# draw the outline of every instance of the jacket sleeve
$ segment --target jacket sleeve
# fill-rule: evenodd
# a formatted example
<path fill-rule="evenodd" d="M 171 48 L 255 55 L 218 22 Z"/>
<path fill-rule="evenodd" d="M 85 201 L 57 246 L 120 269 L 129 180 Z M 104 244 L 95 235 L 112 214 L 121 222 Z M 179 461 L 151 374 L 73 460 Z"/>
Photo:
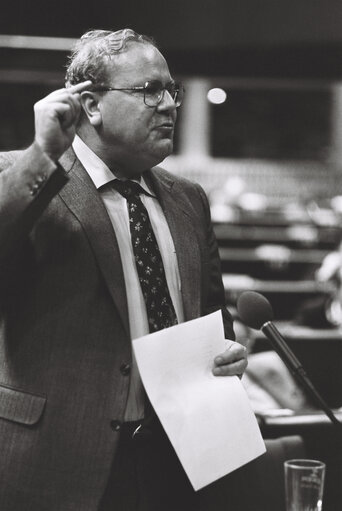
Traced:
<path fill-rule="evenodd" d="M 219 255 L 218 246 L 211 219 L 210 208 L 207 197 L 203 189 L 197 184 L 205 212 L 206 224 L 207 242 L 210 262 L 209 285 L 209 292 L 204 306 L 203 315 L 208 314 L 217 310 L 221 309 L 222 313 L 225 335 L 226 339 L 235 340 L 235 334 L 233 328 L 233 322 L 232 317 L 225 304 L 225 293 L 222 278 L 221 263 Z"/>
<path fill-rule="evenodd" d="M 16 153 L 1 153 L 0 158 L 0 277 L 6 275 L 7 269 L 16 253 L 24 242 L 35 223 L 51 200 L 65 184 L 68 178 L 60 165 L 56 164 L 43 153 L 38 144 L 33 143 L 27 150 Z"/>

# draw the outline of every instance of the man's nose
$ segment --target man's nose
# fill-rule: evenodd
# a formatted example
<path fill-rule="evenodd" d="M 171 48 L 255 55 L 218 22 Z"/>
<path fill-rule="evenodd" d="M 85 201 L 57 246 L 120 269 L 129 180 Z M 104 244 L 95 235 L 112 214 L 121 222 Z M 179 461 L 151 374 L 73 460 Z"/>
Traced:
<path fill-rule="evenodd" d="M 164 91 L 162 99 L 158 106 L 158 110 L 166 110 L 170 111 L 172 110 L 176 110 L 177 107 L 175 102 L 173 98 L 168 90 L 164 89 Z"/>

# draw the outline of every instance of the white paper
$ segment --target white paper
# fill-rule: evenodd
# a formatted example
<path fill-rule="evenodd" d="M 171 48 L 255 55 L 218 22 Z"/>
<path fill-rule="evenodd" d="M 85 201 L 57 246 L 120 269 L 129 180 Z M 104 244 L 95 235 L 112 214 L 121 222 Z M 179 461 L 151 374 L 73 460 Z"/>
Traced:
<path fill-rule="evenodd" d="M 254 413 L 251 408 L 246 392 L 237 376 L 225 377 L 213 376 L 212 371 L 214 357 L 226 350 L 221 311 L 133 340 L 133 345 L 139 370 L 148 396 L 195 490 L 198 490 L 250 461 L 266 451 Z"/>

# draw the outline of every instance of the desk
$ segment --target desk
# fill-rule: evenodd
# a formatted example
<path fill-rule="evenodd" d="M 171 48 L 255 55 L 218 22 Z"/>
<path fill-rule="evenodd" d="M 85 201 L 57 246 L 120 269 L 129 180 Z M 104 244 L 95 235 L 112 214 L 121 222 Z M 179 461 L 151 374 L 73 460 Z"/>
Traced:
<path fill-rule="evenodd" d="M 231 274 L 246 274 L 257 279 L 266 279 L 293 280 L 301 280 L 306 278 L 310 275 L 313 276 L 316 270 L 321 264 L 328 252 L 323 250 L 319 250 L 295 249 L 285 248 L 281 245 L 260 245 L 259 247 L 251 248 L 240 248 L 220 247 L 219 251 L 223 272 L 228 272 Z"/>
<path fill-rule="evenodd" d="M 320 226 L 313 224 L 300 225 L 292 224 L 288 222 L 282 225 L 276 225 L 272 216 L 268 225 L 257 224 L 255 218 L 244 224 L 223 222 L 221 223 L 214 223 L 214 231 L 220 246 L 239 247 L 254 247 L 262 243 L 279 243 L 288 247 L 297 248 L 303 247 L 311 249 L 316 248 L 330 250 L 335 249 L 339 241 L 341 232 L 339 227 Z"/>
<path fill-rule="evenodd" d="M 300 305 L 307 299 L 321 295 L 330 295 L 333 291 L 333 287 L 331 283 L 319 283 L 313 280 L 263 280 L 252 278 L 247 275 L 223 273 L 223 281 L 227 303 L 229 305 L 235 305 L 240 294 L 244 291 L 255 291 L 264 294 L 270 301 L 272 305 L 276 319 L 291 320 L 295 315 Z"/>
<path fill-rule="evenodd" d="M 258 416 L 258 422 L 264 437 L 267 438 L 278 438 L 279 436 L 296 435 L 307 435 L 308 433 L 313 434 L 313 433 L 328 434 L 334 433 L 336 427 L 332 424 L 330 420 L 323 412 L 313 410 L 304 414 L 295 413 L 290 415 L 287 414 L 281 415 L 281 410 L 279 415 L 267 415 L 267 413 Z M 341 423 L 342 425 L 342 408 L 334 410 L 334 414 Z"/>
<path fill-rule="evenodd" d="M 323 293 L 324 294 L 330 294 L 334 288 L 329 282 L 322 283 L 311 280 L 292 281 L 288 280 L 264 280 L 256 279 L 247 275 L 224 273 L 223 276 L 223 282 L 226 294 L 227 295 L 237 296 L 244 291 L 255 291 L 268 294 L 301 294 L 306 295 Z"/>
<path fill-rule="evenodd" d="M 247 263 L 258 261 L 263 262 L 267 262 L 271 259 L 262 256 L 257 247 L 253 248 L 241 248 L 219 247 L 219 253 L 222 261 L 243 261 Z M 291 263 L 312 264 L 317 265 L 321 264 L 326 255 L 330 253 L 330 251 L 318 249 L 289 249 L 288 254 L 288 262 Z"/>

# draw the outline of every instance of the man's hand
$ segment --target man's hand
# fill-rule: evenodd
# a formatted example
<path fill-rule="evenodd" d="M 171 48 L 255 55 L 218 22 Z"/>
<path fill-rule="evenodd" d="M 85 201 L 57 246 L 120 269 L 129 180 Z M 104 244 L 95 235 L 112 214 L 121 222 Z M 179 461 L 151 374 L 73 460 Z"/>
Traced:
<path fill-rule="evenodd" d="M 54 161 L 57 161 L 59 158 L 71 144 L 74 138 L 76 130 L 76 125 L 81 111 L 80 94 L 91 86 L 92 82 L 89 80 L 69 87 L 57 90 L 53 92 L 38 102 L 34 105 L 35 121 L 35 140 L 43 151 Z"/>
<path fill-rule="evenodd" d="M 217 356 L 214 360 L 214 367 L 212 371 L 215 376 L 226 376 L 237 375 L 241 377 L 245 370 L 247 366 L 247 349 L 242 345 L 237 342 L 231 341 L 226 340 L 228 346 L 226 350 L 221 354 Z"/>

